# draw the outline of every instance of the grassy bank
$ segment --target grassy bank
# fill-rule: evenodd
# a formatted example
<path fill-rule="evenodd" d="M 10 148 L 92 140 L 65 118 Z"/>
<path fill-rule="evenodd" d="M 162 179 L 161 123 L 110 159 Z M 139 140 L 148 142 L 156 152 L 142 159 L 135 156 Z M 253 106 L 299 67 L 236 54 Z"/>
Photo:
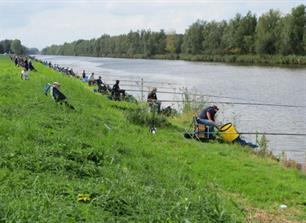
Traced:
<path fill-rule="evenodd" d="M 178 57 L 183 60 L 194 61 L 216 62 L 232 63 L 243 64 L 269 65 L 279 65 L 306 66 L 306 56 L 302 56 L 290 55 L 286 56 L 278 55 L 188 55 L 182 54 Z"/>
<path fill-rule="evenodd" d="M 248 222 L 263 222 L 272 218 L 277 222 L 306 222 L 306 175 L 293 169 L 286 169 L 274 161 L 258 157 L 248 150 L 238 146 L 212 143 L 206 144 L 185 140 L 182 136 L 182 130 L 174 125 L 158 129 L 156 136 L 149 134 L 147 126 L 139 126 L 127 121 L 126 113 L 135 107 L 126 103 L 114 102 L 94 93 L 78 80 L 66 77 L 40 64 L 34 64 L 39 72 L 31 72 L 29 81 L 21 81 L 20 76 L 20 68 L 14 67 L 7 57 L 0 57 L 0 177 L 0 222 Z M 43 94 L 43 84 L 57 81 L 62 84 L 62 90 L 77 111 L 72 111 L 54 103 L 50 97 Z M 85 202 L 78 201 L 78 194 L 87 194 L 91 201 Z M 280 204 L 286 204 L 289 208 L 279 209 Z"/>

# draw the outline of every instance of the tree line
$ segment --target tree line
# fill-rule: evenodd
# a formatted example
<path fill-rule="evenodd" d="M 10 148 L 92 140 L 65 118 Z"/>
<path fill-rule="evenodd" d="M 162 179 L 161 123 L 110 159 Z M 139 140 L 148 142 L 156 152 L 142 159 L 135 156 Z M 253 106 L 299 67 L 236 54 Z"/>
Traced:
<path fill-rule="evenodd" d="M 42 54 L 86 56 L 109 57 L 153 58 L 167 56 L 171 55 L 175 58 L 186 58 L 186 55 L 288 55 L 306 55 L 306 22 L 305 5 L 299 5 L 291 10 L 290 14 L 284 15 L 279 10 L 270 10 L 258 18 L 250 11 L 245 15 L 236 14 L 236 16 L 228 21 L 207 21 L 199 20 L 194 23 L 186 30 L 184 34 L 177 34 L 174 32 L 167 33 L 163 30 L 156 32 L 149 30 L 130 31 L 129 33 L 116 36 L 112 36 L 105 34 L 96 39 L 86 40 L 79 40 L 61 45 L 54 45 L 47 47 L 42 50 Z"/>
<path fill-rule="evenodd" d="M 0 41 L 0 54 L 7 53 L 11 53 L 19 55 L 23 55 L 28 54 L 26 55 L 35 54 L 39 53 L 39 50 L 35 48 L 28 48 L 22 45 L 21 41 L 17 39 L 11 40 L 5 39 L 7 40 L 4 40 Z"/>

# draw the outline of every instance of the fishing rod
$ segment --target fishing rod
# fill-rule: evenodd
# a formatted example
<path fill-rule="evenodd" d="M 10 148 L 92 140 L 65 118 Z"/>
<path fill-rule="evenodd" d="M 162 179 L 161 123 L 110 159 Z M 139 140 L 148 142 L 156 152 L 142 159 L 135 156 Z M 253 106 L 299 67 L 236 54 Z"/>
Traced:
<path fill-rule="evenodd" d="M 250 135 L 267 135 L 284 136 L 306 136 L 306 133 L 286 133 L 264 132 L 240 132 L 236 133 L 230 132 L 222 132 L 222 134 L 233 134 Z M 209 134 L 214 134 L 212 133 L 206 133 Z"/>
<path fill-rule="evenodd" d="M 232 99 L 243 100 L 248 100 L 246 99 L 245 99 L 237 97 L 221 96 L 206 94 L 199 94 L 189 93 L 185 93 L 188 95 L 193 96 L 207 97 L 224 98 Z M 183 92 L 179 92 L 163 91 L 158 91 L 158 93 L 165 94 L 170 94 L 181 95 L 186 94 Z M 186 100 L 159 100 L 162 102 L 184 102 L 188 101 L 192 102 L 194 101 Z M 144 92 L 141 90 L 129 89 L 125 89 L 126 91 L 139 92 Z"/>
<path fill-rule="evenodd" d="M 160 86 L 151 86 L 143 85 L 142 87 L 150 89 L 150 88 L 154 88 L 155 87 L 161 89 L 167 89 L 174 90 L 175 88 Z M 138 85 L 136 84 L 137 85 L 124 84 L 120 84 L 120 86 L 127 87 L 135 87 L 140 88 L 141 86 L 142 85 Z"/>
<path fill-rule="evenodd" d="M 166 82 L 150 81 L 145 81 L 143 80 L 144 83 L 158 84 L 169 85 L 177 85 L 177 84 Z M 140 79 L 133 79 L 135 80 L 127 79 L 120 79 L 120 81 L 131 82 L 137 82 L 141 83 L 142 82 L 141 78 L 142 80 L 141 76 Z M 107 77 L 105 78 L 110 77 L 117 77 L 118 79 L 118 76 L 112 75 L 100 74 L 102 75 L 96 74 L 94 75 Z M 113 81 L 117 81 L 115 80 L 110 80 Z"/>
<path fill-rule="evenodd" d="M 279 104 L 265 103 L 257 103 L 239 102 L 234 102 L 216 101 L 210 101 L 207 103 L 224 104 L 231 104 L 242 105 L 259 106 L 263 106 L 280 107 L 284 107 L 301 108 L 306 108 L 306 106 L 300 105 L 302 106 L 296 105 Z M 175 102 L 179 103 L 188 102 L 199 103 L 203 103 L 203 101 L 187 100 L 159 100 L 162 102 Z M 219 95 L 218 97 L 220 97 Z"/>

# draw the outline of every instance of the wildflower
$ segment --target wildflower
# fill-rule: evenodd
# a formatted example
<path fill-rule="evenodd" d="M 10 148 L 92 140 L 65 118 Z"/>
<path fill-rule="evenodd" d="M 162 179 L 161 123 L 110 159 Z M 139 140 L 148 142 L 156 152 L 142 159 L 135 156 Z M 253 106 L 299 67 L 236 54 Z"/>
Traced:
<path fill-rule="evenodd" d="M 83 202 L 87 202 L 91 200 L 90 194 L 78 194 L 78 201 Z"/>

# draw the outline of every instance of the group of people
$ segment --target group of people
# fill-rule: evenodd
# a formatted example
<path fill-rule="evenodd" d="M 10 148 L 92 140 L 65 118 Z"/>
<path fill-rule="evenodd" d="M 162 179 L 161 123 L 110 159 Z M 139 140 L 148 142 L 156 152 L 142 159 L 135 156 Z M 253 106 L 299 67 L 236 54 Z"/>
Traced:
<path fill-rule="evenodd" d="M 103 81 L 101 76 L 98 77 L 98 79 L 95 79 L 95 75 L 93 72 L 89 75 L 87 75 L 85 70 L 83 70 L 82 75 L 82 79 L 83 81 L 88 83 L 89 86 L 93 86 L 96 85 L 98 89 L 97 88 L 97 92 L 104 94 L 110 94 L 110 98 L 114 100 L 121 100 L 125 98 L 126 96 L 125 90 L 121 89 L 119 85 L 120 81 L 121 80 L 116 80 L 116 81 L 112 88 L 107 84 Z"/>
<path fill-rule="evenodd" d="M 61 67 L 60 65 L 56 64 L 52 64 L 52 63 L 47 61 L 43 61 L 42 63 L 50 67 L 51 68 L 52 68 L 56 71 L 60 72 L 66 75 L 75 77 L 76 75 L 72 68 L 70 67 Z"/>
<path fill-rule="evenodd" d="M 70 108 L 70 109 L 75 110 L 75 109 L 72 105 L 68 103 L 66 96 L 60 91 L 60 83 L 56 82 L 51 83 L 53 84 L 46 84 L 44 87 L 45 94 L 48 95 L 48 92 L 50 92 L 51 97 L 54 101 L 60 103 L 58 104 L 63 104 Z M 31 58 L 29 59 L 26 57 L 22 57 L 15 55 L 10 55 L 11 61 L 16 65 L 14 66 L 22 67 L 21 76 L 22 80 L 29 80 L 29 72 L 34 70 L 35 72 L 36 70 L 32 63 Z M 49 66 L 50 66 L 48 62 L 47 64 Z"/>
<path fill-rule="evenodd" d="M 119 85 L 120 81 L 116 80 L 115 84 L 112 87 L 112 88 L 103 81 L 101 76 L 99 76 L 96 80 L 95 75 L 93 72 L 89 75 L 88 76 L 85 70 L 83 70 L 81 78 L 82 78 L 82 81 L 87 82 L 89 86 L 97 86 L 97 92 L 104 94 L 110 94 L 110 99 L 115 100 L 122 100 L 126 97 L 126 93 L 125 90 L 121 89 Z M 66 75 L 72 76 L 78 78 L 73 71 L 72 68 L 66 67 L 62 67 L 56 64 L 53 65 L 51 62 L 38 60 L 37 61 L 57 71 L 61 72 Z"/>
<path fill-rule="evenodd" d="M 10 55 L 10 58 L 13 63 L 14 61 L 15 66 L 20 67 L 22 67 L 21 75 L 21 79 L 25 80 L 29 80 L 29 75 L 30 71 L 36 71 L 36 70 L 32 63 L 31 59 L 26 58 L 28 57 L 23 57 L 16 55 Z"/>
<path fill-rule="evenodd" d="M 111 92 L 111 99 L 116 100 L 120 100 L 126 96 L 125 90 L 121 89 L 119 85 L 121 81 L 117 80 L 116 81 L 112 88 L 105 84 L 100 75 L 98 79 L 94 78 L 94 73 L 92 73 L 88 77 L 84 69 L 82 75 L 82 80 L 86 82 L 91 86 L 96 84 L 98 88 L 98 92 L 102 93 L 103 91 L 107 91 Z M 219 125 L 216 123 L 215 118 L 216 114 L 220 109 L 215 105 L 204 108 L 199 113 L 196 118 L 196 123 L 202 124 L 206 126 L 205 132 L 207 139 L 214 139 L 214 128 L 220 129 Z M 66 105 L 69 109 L 76 110 L 72 105 L 68 103 L 66 96 L 60 91 L 61 84 L 57 82 L 53 82 L 52 84 L 46 84 L 44 88 L 46 96 L 49 91 L 52 98 L 55 102 Z M 17 56 L 10 56 L 12 61 L 18 66 L 23 67 L 21 75 L 22 79 L 29 80 L 28 72 L 35 69 L 32 64 L 31 60 Z M 157 98 L 157 89 L 155 86 L 149 93 L 147 97 L 147 102 L 153 113 L 158 112 L 156 113 L 161 113 L 161 102 Z M 76 76 L 71 68 L 64 68 L 46 61 L 38 61 L 44 64 L 57 71 L 59 71 L 67 75 Z M 249 143 L 244 140 L 239 136 L 234 142 L 254 148 L 258 147 L 255 144 Z"/>

